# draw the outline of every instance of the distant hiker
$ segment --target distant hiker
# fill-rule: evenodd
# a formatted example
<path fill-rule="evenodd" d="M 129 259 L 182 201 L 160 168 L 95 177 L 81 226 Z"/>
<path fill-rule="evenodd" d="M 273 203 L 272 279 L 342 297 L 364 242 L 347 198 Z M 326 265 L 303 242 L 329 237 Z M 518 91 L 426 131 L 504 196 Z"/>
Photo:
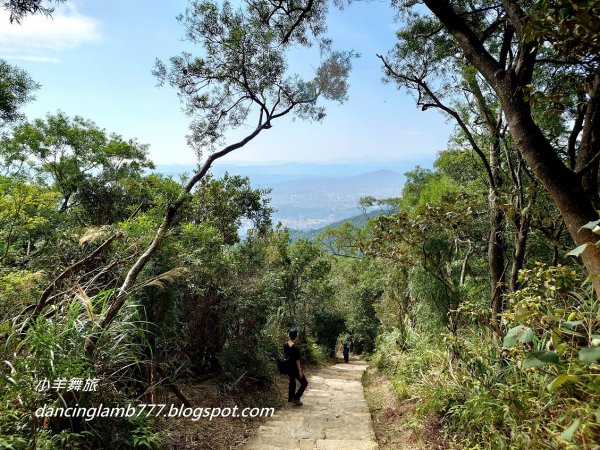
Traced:
<path fill-rule="evenodd" d="M 289 381 L 288 402 L 291 402 L 300 407 L 303 403 L 299 400 L 307 386 L 308 382 L 301 368 L 300 361 L 300 351 L 295 344 L 295 341 L 297 337 L 297 329 L 292 327 L 289 331 L 289 340 L 283 345 L 284 353 L 287 357 Z M 296 378 L 300 383 L 300 387 L 296 393 Z"/>
<path fill-rule="evenodd" d="M 344 342 L 343 347 L 343 356 L 345 363 L 348 363 L 349 361 L 349 356 L 350 346 L 348 342 Z"/>

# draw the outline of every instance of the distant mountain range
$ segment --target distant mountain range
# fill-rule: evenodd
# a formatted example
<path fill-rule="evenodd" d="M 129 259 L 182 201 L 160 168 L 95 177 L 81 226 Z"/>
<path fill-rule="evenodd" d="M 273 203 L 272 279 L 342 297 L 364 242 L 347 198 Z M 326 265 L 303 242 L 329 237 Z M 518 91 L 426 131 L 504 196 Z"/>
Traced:
<path fill-rule="evenodd" d="M 377 198 L 387 198 L 399 196 L 405 180 L 403 173 L 413 169 L 416 164 L 411 161 L 367 162 L 340 164 L 292 163 L 265 165 L 248 165 L 216 164 L 211 171 L 218 178 L 226 172 L 237 175 L 247 176 L 254 187 L 271 188 L 271 205 L 276 210 L 273 215 L 273 223 L 279 222 L 291 229 L 298 230 L 317 229 L 341 220 L 360 215 L 361 211 L 358 204 L 361 197 L 370 196 Z M 159 166 L 156 170 L 167 175 L 178 175 L 184 172 L 191 173 L 195 166 Z"/>
<path fill-rule="evenodd" d="M 216 161 L 210 171 L 219 178 L 226 172 L 237 175 L 248 176 L 257 187 L 269 187 L 278 182 L 323 177 L 344 177 L 358 175 L 383 169 L 394 171 L 401 174 L 413 169 L 417 165 L 424 167 L 431 167 L 435 157 L 422 157 L 418 159 L 388 160 L 375 161 L 365 160 L 359 160 L 347 162 L 321 163 L 296 162 L 252 164 L 232 163 Z M 195 165 L 191 164 L 177 165 L 160 165 L 156 166 L 158 172 L 168 175 L 178 175 L 184 172 L 190 173 L 194 171 Z"/>

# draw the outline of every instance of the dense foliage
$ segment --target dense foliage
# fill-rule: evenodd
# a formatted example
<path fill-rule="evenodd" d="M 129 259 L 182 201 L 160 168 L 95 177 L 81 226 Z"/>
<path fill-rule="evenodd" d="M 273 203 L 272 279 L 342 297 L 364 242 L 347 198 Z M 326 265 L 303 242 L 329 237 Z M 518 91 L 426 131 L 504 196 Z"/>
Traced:
<path fill-rule="evenodd" d="M 176 383 L 197 383 L 211 378 L 224 392 L 273 381 L 274 369 L 288 326 L 298 326 L 305 357 L 322 360 L 332 352 L 345 323 L 333 301 L 330 259 L 318 245 L 304 240 L 290 245 L 287 229 L 272 229 L 268 190 L 254 189 L 247 178 L 237 176 L 211 177 L 209 170 L 213 161 L 239 148 L 273 126 L 284 115 L 321 122 L 326 115 L 321 100 L 344 102 L 352 53 L 334 52 L 323 34 L 326 6 L 283 8 L 260 1 L 235 6 L 227 2 L 193 1 L 179 19 L 201 57 L 185 53 L 165 63 L 158 61 L 154 71 L 160 82 L 176 87 L 192 120 L 189 142 L 202 162 L 194 173 L 177 180 L 154 173 L 146 145 L 103 130 L 91 120 L 59 112 L 29 121 L 20 110 L 38 87 L 25 72 L 0 60 L 0 165 L 0 359 L 0 448 L 161 448 L 161 439 L 150 417 L 115 418 L 37 417 L 38 408 L 154 403 L 168 388 L 189 405 Z M 318 43 L 323 62 L 307 80 L 288 71 L 287 52 L 294 45 L 308 46 Z M 51 3 L 10 1 L 3 4 L 17 23 L 27 14 L 51 14 Z M 251 130 L 238 141 L 225 142 L 225 132 L 232 129 L 245 130 Z M 71 380 L 98 380 L 94 390 L 71 384 Z"/>
<path fill-rule="evenodd" d="M 408 181 L 398 202 L 399 213 L 372 219 L 366 228 L 329 230 L 327 237 L 346 249 L 339 249 L 354 273 L 373 274 L 381 293 L 374 306 L 379 323 L 370 326 L 378 331 L 372 363 L 391 378 L 397 396 L 401 399 L 417 399 L 416 430 L 426 418 L 433 415 L 440 418 L 449 442 L 459 448 L 593 448 L 599 437 L 599 408 L 598 362 L 600 357 L 599 303 L 579 264 L 563 252 L 555 266 L 543 232 L 532 229 L 526 262 L 519 273 L 518 288 L 506 294 L 504 309 L 498 322 L 491 315 L 486 254 L 486 230 L 485 186 L 469 183 L 469 172 L 452 171 L 450 161 L 463 160 L 463 168 L 468 166 L 468 153 L 450 150 L 441 154 L 433 171 L 418 170 L 408 174 Z M 353 288 L 357 285 L 353 277 L 344 277 Z M 347 257 L 353 247 L 355 252 L 361 259 Z"/>
<path fill-rule="evenodd" d="M 397 45 L 381 59 L 385 80 L 411 92 L 421 110 L 438 109 L 457 125 L 455 132 L 431 169 L 417 167 L 406 174 L 406 183 L 397 199 L 363 198 L 361 207 L 382 209 L 362 227 L 348 223 L 326 231 L 314 242 L 302 239 L 290 243 L 289 231 L 272 224 L 268 189 L 255 189 L 247 178 L 227 174 L 218 180 L 210 174 L 210 164 L 270 130 L 284 115 L 321 122 L 326 114 L 321 100 L 344 102 L 353 52 L 335 52 L 326 34 L 327 1 L 248 1 L 241 4 L 195 0 L 179 18 L 199 56 L 185 53 L 154 65 L 158 81 L 175 87 L 192 122 L 189 141 L 201 161 L 196 171 L 177 180 L 154 173 L 146 145 L 99 128 L 93 121 L 59 112 L 31 121 L 21 111 L 38 86 L 23 70 L 0 61 L 0 407 L 0 447 L 18 449 L 161 448 L 161 437 L 151 417 L 39 418 L 38 408 L 153 403 L 169 388 L 184 403 L 189 402 L 176 385 L 213 380 L 224 394 L 272 383 L 280 346 L 290 325 L 299 328 L 299 343 L 307 360 L 323 362 L 345 341 L 391 378 L 398 399 L 416 401 L 416 429 L 423 418 L 437 416 L 450 445 L 459 448 L 594 448 L 600 440 L 600 307 L 598 189 L 600 98 L 596 2 L 423 1 L 429 12 L 413 1 L 393 1 L 402 19 Z M 311 79 L 289 73 L 287 51 L 295 45 L 318 45 L 323 60 Z M 27 14 L 52 12 L 39 1 L 4 1 L 15 22 Z M 97 389 L 84 389 L 65 380 L 97 380 Z M 248 131 L 239 141 L 226 142 L 227 131 Z"/>

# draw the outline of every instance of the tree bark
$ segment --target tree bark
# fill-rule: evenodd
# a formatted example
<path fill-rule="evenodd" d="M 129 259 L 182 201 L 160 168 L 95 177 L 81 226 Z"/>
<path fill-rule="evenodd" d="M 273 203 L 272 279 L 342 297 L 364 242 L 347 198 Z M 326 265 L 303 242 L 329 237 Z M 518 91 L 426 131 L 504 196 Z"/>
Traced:
<path fill-rule="evenodd" d="M 581 178 L 565 166 L 537 125 L 533 121 L 528 103 L 524 100 L 522 91 L 510 80 L 510 76 L 499 80 L 497 91 L 510 128 L 510 132 L 520 153 L 547 190 L 560 212 L 570 235 L 577 246 L 589 243 L 596 243 L 598 237 L 590 230 L 580 228 L 590 221 L 598 219 L 598 215 L 592 202 L 582 184 Z M 596 293 L 600 298 L 600 249 L 594 245 L 589 245 L 582 254 L 583 262 L 592 281 Z"/>
<path fill-rule="evenodd" d="M 468 243 L 468 248 L 462 263 L 460 276 L 459 283 L 461 286 L 465 284 L 467 265 L 468 265 L 468 261 L 472 253 L 472 246 L 470 240 Z"/>
<path fill-rule="evenodd" d="M 494 179 L 495 187 L 489 186 L 488 203 L 490 218 L 490 231 L 488 245 L 488 255 L 491 285 L 491 300 L 492 320 L 497 321 L 499 314 L 504 310 L 504 303 L 503 299 L 505 292 L 505 252 L 504 229 L 504 212 L 498 203 L 498 190 L 501 184 L 501 180 L 499 176 L 499 155 L 500 143 L 498 140 L 490 145 L 490 165 Z"/>
<path fill-rule="evenodd" d="M 509 286 L 510 292 L 514 292 L 519 288 L 518 279 L 518 272 L 522 269 L 524 261 L 527 239 L 529 231 L 529 222 L 528 218 L 521 218 L 517 225 L 517 230 L 515 236 L 515 241 L 513 254 L 510 281 Z"/>
<path fill-rule="evenodd" d="M 598 191 L 598 182 L 599 160 L 597 156 L 600 151 L 600 71 L 596 73 L 592 89 L 589 91 L 590 99 L 587 105 L 585 116 L 585 121 L 582 130 L 581 142 L 577 156 L 575 170 L 581 178 L 582 185 L 587 197 L 591 199 L 595 209 L 600 209 L 600 197 Z"/>

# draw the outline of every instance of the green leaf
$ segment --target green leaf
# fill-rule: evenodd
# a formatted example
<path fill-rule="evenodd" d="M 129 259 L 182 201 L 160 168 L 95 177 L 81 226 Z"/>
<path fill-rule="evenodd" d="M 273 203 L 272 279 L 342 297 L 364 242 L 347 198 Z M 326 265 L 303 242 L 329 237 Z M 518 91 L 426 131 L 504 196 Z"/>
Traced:
<path fill-rule="evenodd" d="M 525 369 L 536 367 L 541 367 L 545 366 L 549 364 L 559 364 L 559 357 L 557 353 L 548 351 L 534 351 L 529 353 L 522 363 L 522 368 Z"/>
<path fill-rule="evenodd" d="M 532 329 L 528 327 L 526 327 L 526 329 L 522 332 L 518 338 L 519 341 L 523 343 L 528 343 L 532 341 L 534 337 L 534 333 Z"/>
<path fill-rule="evenodd" d="M 600 225 L 600 218 L 599 220 L 591 221 L 581 227 L 579 231 L 582 229 L 586 229 L 593 230 L 596 226 Z"/>
<path fill-rule="evenodd" d="M 526 343 L 533 341 L 534 334 L 532 329 L 523 325 L 519 325 L 509 330 L 504 338 L 503 342 L 503 346 L 507 348 L 511 348 L 515 346 L 518 340 L 519 342 Z"/>
<path fill-rule="evenodd" d="M 579 427 L 581 422 L 580 419 L 575 419 L 571 424 L 561 435 L 560 438 L 567 441 L 571 441 L 573 438 L 575 433 Z"/>
<path fill-rule="evenodd" d="M 599 423 L 600 423 L 600 406 L 596 411 L 595 415 L 596 417 L 596 422 Z"/>
<path fill-rule="evenodd" d="M 590 243 L 586 243 L 581 245 L 567 253 L 567 256 L 573 256 L 577 257 L 580 256 L 587 247 L 589 244 Z"/>
<path fill-rule="evenodd" d="M 586 364 L 590 365 L 599 359 L 600 359 L 600 348 L 593 348 L 587 347 L 589 348 L 581 348 L 579 352 L 579 359 Z"/>
<path fill-rule="evenodd" d="M 568 329 L 570 330 L 574 330 L 577 326 L 583 324 L 583 322 L 582 320 L 578 320 L 576 321 L 567 321 L 563 322 L 563 326 Z"/>
<path fill-rule="evenodd" d="M 562 374 L 558 376 L 550 383 L 549 383 L 547 387 L 548 391 L 552 393 L 564 384 L 569 381 L 576 381 L 580 378 L 576 375 Z"/>

